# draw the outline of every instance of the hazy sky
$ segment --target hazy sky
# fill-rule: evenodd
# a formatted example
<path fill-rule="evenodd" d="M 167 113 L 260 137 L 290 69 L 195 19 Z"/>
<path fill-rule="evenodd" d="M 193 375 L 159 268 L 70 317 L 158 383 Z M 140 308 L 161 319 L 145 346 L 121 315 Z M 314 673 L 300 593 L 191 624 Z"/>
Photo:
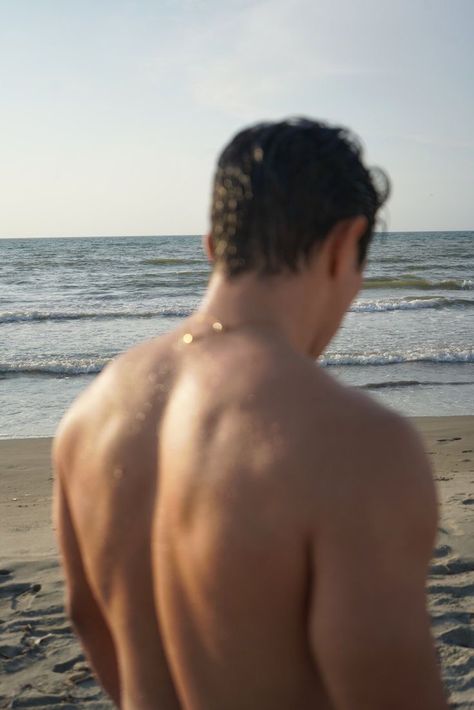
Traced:
<path fill-rule="evenodd" d="M 347 125 L 361 136 L 370 162 L 386 168 L 395 186 L 387 214 L 389 229 L 474 229 L 474 0 L 136 0 L 0 0 L 0 236 L 169 234 L 200 233 L 207 229 L 209 190 L 217 152 L 237 129 L 256 120 L 303 114 Z"/>

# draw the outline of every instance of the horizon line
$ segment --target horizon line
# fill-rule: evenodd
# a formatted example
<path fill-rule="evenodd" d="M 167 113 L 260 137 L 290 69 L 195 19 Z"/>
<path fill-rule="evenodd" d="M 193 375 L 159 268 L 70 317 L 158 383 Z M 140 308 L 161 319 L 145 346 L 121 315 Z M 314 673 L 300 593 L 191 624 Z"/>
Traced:
<path fill-rule="evenodd" d="M 201 238 L 205 236 L 205 232 L 200 232 L 196 233 L 179 233 L 169 234 L 165 233 L 159 234 L 124 234 L 76 235 L 56 235 L 52 236 L 48 235 L 12 236 L 0 236 L 0 241 L 15 240 L 68 239 L 132 239 L 155 238 L 175 238 L 190 237 Z M 424 229 L 376 230 L 373 236 L 391 234 L 442 233 L 440 232 L 462 233 L 474 233 L 474 227 L 462 229 L 445 229 L 441 228 L 433 229 Z"/>

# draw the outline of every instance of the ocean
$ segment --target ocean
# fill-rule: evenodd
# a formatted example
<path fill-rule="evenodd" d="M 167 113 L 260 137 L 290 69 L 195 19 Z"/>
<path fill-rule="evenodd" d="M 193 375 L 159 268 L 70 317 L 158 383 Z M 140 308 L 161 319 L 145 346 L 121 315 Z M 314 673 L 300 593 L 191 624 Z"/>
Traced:
<path fill-rule="evenodd" d="M 197 306 L 206 286 L 210 271 L 201 247 L 200 236 L 159 236 L 155 237 L 0 239 L 0 438 L 52 436 L 64 410 L 111 358 L 138 342 L 168 331 Z M 360 388 L 406 415 L 445 415 L 474 414 L 474 232 L 407 232 L 376 235 L 370 253 L 364 288 L 345 320 L 341 329 L 321 359 L 321 364 L 348 385 Z"/>

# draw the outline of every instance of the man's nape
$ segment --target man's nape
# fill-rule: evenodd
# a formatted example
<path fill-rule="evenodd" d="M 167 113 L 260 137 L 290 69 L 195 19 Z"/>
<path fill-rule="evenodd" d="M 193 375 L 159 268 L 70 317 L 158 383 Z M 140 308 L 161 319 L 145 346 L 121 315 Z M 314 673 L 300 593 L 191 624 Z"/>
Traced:
<path fill-rule="evenodd" d="M 316 358 L 322 353 L 336 332 L 348 308 L 361 288 L 363 272 L 358 259 L 360 238 L 367 228 L 367 220 L 363 217 L 356 217 L 338 222 L 322 243 L 315 246 L 312 252 L 296 271 L 284 270 L 279 274 L 264 276 L 250 271 L 230 279 L 217 261 L 214 265 L 214 269 L 207 292 L 198 313 L 205 320 L 219 319 L 224 326 L 232 329 L 253 326 L 260 326 L 272 329 L 287 341 L 289 345 L 302 354 Z M 205 247 L 210 260 L 214 262 L 212 238 L 208 236 Z"/>

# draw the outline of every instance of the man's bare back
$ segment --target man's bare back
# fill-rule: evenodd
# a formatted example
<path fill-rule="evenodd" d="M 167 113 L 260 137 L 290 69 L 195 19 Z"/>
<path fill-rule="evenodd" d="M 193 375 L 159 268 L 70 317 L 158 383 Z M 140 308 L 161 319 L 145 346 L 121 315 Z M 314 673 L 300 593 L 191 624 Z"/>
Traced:
<path fill-rule="evenodd" d="M 416 435 L 405 421 L 360 394 L 342 387 L 312 361 L 332 336 L 360 284 L 360 273 L 354 268 L 357 243 L 365 223 L 357 219 L 335 232 L 304 274 L 267 280 L 251 275 L 232 281 L 220 272 L 215 273 L 206 299 L 199 312 L 171 333 L 138 346 L 116 359 L 75 404 L 58 431 L 54 454 L 57 473 L 56 518 L 66 574 L 70 614 L 99 679 L 116 703 L 126 710 L 231 710 L 236 709 L 445 710 L 426 606 L 425 581 L 436 529 L 436 501 L 428 463 Z"/>
<path fill-rule="evenodd" d="M 193 327 L 188 325 L 183 330 L 134 349 L 113 364 L 75 406 L 62 426 L 56 458 L 63 494 L 58 520 L 73 589 L 70 611 L 103 683 L 123 708 L 332 708 L 319 665 L 325 662 L 324 635 L 338 657 L 348 655 L 355 675 L 364 652 L 370 655 L 374 632 L 385 638 L 386 671 L 398 682 L 401 650 L 404 664 L 417 662 L 417 646 L 393 649 L 392 633 L 404 625 L 410 609 L 393 607 L 397 584 L 417 584 L 422 595 L 422 579 L 406 580 L 411 566 L 428 564 L 436 517 L 428 470 L 418 470 L 418 443 L 397 417 L 334 383 L 326 374 L 273 339 L 250 332 L 210 333 L 186 346 L 181 337 Z M 387 556 L 390 577 L 385 588 L 377 589 L 375 552 Z M 336 593 L 342 597 L 336 618 L 316 617 L 317 604 L 331 604 Z M 369 538 L 371 526 L 387 527 L 387 515 L 392 518 L 387 540 Z M 340 581 L 324 600 L 324 574 L 338 574 Z M 413 471 L 405 471 L 398 461 L 411 453 Z M 359 647 L 350 660 L 355 625 Z M 411 508 L 422 520 L 403 520 Z M 68 557 L 69 548 L 78 545 L 78 557 Z M 101 638 L 92 606 L 103 627 Z M 87 624 L 95 625 L 95 634 L 88 634 Z M 73 525 L 60 523 L 69 514 Z M 399 445 L 413 449 L 413 453 L 398 450 Z M 331 629 L 318 628 L 327 620 Z"/>

